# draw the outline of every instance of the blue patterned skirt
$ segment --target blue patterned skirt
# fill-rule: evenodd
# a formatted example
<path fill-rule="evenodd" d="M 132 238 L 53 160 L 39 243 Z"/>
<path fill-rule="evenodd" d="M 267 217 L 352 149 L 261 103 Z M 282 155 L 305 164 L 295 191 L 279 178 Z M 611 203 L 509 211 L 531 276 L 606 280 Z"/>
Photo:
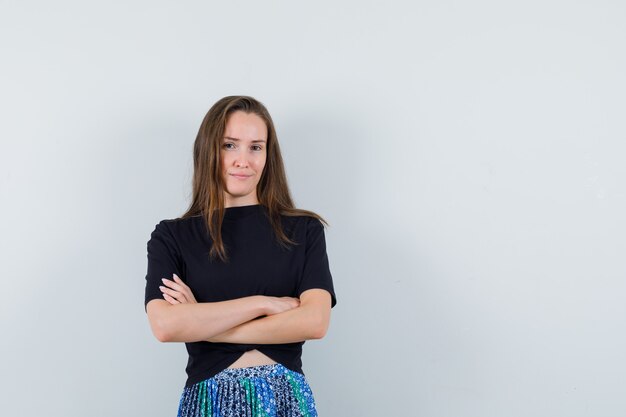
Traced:
<path fill-rule="evenodd" d="M 210 378 L 184 388 L 180 400 L 177 417 L 318 417 L 312 391 L 304 375 L 291 370 L 280 364 L 276 364 L 239 368 L 227 368 Z"/>

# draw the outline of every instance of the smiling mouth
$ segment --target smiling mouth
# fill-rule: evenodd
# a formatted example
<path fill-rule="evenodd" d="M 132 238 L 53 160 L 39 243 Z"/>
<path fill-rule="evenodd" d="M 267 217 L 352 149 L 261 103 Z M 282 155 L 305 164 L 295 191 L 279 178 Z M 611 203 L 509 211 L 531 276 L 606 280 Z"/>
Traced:
<path fill-rule="evenodd" d="M 229 174 L 232 176 L 239 179 L 245 179 L 251 177 L 251 175 L 243 175 Z"/>

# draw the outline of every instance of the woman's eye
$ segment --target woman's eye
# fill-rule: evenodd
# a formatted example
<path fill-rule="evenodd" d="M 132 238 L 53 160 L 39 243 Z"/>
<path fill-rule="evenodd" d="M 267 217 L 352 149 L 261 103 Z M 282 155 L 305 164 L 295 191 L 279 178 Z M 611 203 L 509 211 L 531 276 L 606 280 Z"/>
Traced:
<path fill-rule="evenodd" d="M 223 146 L 224 148 L 229 149 L 228 146 L 230 145 L 234 145 L 231 143 L 225 143 Z"/>
<path fill-rule="evenodd" d="M 260 150 L 258 151 L 262 150 L 262 147 L 258 145 L 257 145 L 253 147 L 256 149 L 254 150 Z"/>

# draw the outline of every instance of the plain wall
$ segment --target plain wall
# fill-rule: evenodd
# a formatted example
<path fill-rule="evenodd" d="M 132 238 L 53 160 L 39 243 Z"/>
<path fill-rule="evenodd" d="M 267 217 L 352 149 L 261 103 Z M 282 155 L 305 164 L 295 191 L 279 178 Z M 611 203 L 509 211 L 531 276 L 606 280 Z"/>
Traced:
<path fill-rule="evenodd" d="M 96 2 L 0 1 L 0 140 L 2 299 L 0 306 L 0 414 L 7 416 L 175 416 L 184 381 L 187 356 L 183 343 L 159 343 L 151 333 L 143 306 L 148 236 L 161 219 L 181 216 L 190 201 L 193 142 L 203 116 L 216 99 L 233 94 L 253 95 L 267 105 L 276 124 L 291 189 L 298 206 L 318 212 L 331 223 L 325 234 L 338 301 L 327 337 L 304 344 L 303 367 L 315 395 L 320 416 L 531 417 L 626 416 L 626 304 L 625 77 L 626 7 L 623 2 L 554 0 L 507 2 L 479 1 L 174 2 L 152 1 Z"/>

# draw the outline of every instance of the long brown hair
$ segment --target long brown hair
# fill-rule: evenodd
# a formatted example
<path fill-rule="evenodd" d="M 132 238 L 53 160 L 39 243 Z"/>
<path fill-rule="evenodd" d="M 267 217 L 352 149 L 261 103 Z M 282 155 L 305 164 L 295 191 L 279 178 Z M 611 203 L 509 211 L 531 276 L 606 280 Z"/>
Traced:
<path fill-rule="evenodd" d="M 194 167 L 191 204 L 181 219 L 199 215 L 203 216 L 213 243 L 209 253 L 210 258 L 217 256 L 226 263 L 228 259 L 222 239 L 221 230 L 224 214 L 224 199 L 225 185 L 222 173 L 220 151 L 225 128 L 229 115 L 236 111 L 256 114 L 264 121 L 267 128 L 266 163 L 256 190 L 259 203 L 267 208 L 269 219 L 272 225 L 278 242 L 285 247 L 291 244 L 300 244 L 291 240 L 283 231 L 280 216 L 312 216 L 328 226 L 328 222 L 312 211 L 295 208 L 288 185 L 276 132 L 271 116 L 263 104 L 251 96 L 226 96 L 219 100 L 209 109 L 200 126 L 193 148 Z"/>

